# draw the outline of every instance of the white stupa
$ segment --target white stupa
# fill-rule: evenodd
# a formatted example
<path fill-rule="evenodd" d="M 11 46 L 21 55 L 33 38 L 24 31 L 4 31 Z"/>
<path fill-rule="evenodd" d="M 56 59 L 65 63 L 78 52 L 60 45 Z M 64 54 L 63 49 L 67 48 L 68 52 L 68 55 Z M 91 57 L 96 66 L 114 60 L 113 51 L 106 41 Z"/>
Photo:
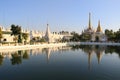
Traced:
<path fill-rule="evenodd" d="M 46 35 L 45 33 L 45 38 L 47 42 L 52 42 L 52 40 L 51 33 L 49 28 L 49 24 L 47 24 Z"/>

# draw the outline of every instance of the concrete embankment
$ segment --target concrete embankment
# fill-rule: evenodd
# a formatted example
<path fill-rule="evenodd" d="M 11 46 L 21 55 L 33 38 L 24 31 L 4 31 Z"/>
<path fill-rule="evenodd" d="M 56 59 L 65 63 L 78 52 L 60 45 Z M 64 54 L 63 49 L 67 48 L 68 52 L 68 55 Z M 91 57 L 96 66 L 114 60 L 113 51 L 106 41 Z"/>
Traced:
<path fill-rule="evenodd" d="M 120 43 L 115 43 L 101 42 L 69 42 L 67 43 L 57 43 L 43 44 L 29 45 L 22 45 L 12 46 L 14 45 L 8 46 L 0 46 L 0 51 L 9 50 L 24 50 L 29 49 L 42 48 L 56 47 L 66 46 L 77 45 L 101 45 L 105 46 L 103 45 L 116 46 L 120 46 Z"/>
<path fill-rule="evenodd" d="M 0 46 L 0 51 L 7 50 L 21 50 L 32 49 L 39 48 L 43 48 L 56 47 L 66 46 L 68 44 L 66 43 L 52 43 L 48 44 L 43 44 L 29 45 L 24 45 L 10 46 Z"/>
<path fill-rule="evenodd" d="M 108 42 L 71 42 L 67 44 L 70 45 L 101 45 L 105 46 L 103 45 L 108 46 L 106 45 L 113 46 L 120 46 L 120 43 L 116 43 Z"/>

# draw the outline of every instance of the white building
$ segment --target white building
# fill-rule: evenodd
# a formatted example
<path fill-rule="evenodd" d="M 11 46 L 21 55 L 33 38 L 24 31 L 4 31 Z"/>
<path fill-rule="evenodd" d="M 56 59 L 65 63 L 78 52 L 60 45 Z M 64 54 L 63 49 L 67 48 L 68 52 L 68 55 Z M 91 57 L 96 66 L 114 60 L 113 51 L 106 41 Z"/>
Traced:
<path fill-rule="evenodd" d="M 2 31 L 2 37 L 1 41 L 4 42 L 16 42 L 14 40 L 14 36 L 10 34 L 12 33 L 10 29 L 11 28 L 5 29 L 4 27 L 0 26 L 0 27 Z M 27 33 L 29 35 L 29 30 L 28 32 L 28 30 L 22 30 L 22 33 Z M 30 36 L 29 36 L 28 37 L 27 42 L 31 41 L 30 40 Z M 24 40 L 23 41 L 24 43 Z"/>
<path fill-rule="evenodd" d="M 70 34 L 65 34 L 55 33 L 51 33 L 49 28 L 49 24 L 47 24 L 47 27 L 46 32 L 44 37 L 46 41 L 50 43 L 54 42 L 58 42 L 62 40 L 64 38 L 69 39 L 73 36 Z"/>
<path fill-rule="evenodd" d="M 58 42 L 62 40 L 63 38 L 68 39 L 69 39 L 73 36 L 69 34 L 52 33 L 51 32 L 49 28 L 49 26 L 47 23 L 47 27 L 46 32 L 35 31 L 35 30 L 30 31 L 26 30 L 22 30 L 22 33 L 27 33 L 28 35 L 27 43 L 28 42 L 30 42 L 30 40 L 36 39 L 40 40 L 38 39 L 44 38 L 46 41 L 51 43 L 52 42 Z M 14 42 L 14 36 L 11 36 L 11 32 L 10 28 L 8 29 L 6 29 L 1 26 L 2 31 L 3 35 L 2 33 L 3 38 L 0 40 L 3 42 Z M 24 39 L 23 42 L 25 41 Z"/>

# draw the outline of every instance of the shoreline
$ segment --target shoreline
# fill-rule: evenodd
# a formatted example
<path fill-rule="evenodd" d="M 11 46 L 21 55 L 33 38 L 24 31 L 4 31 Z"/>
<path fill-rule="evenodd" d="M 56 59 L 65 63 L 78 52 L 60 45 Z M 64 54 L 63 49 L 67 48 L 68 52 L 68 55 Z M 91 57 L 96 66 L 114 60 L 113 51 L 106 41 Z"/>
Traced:
<path fill-rule="evenodd" d="M 116 43 L 108 42 L 71 42 L 67 44 L 72 45 L 96 45 L 109 46 L 120 46 L 120 43 Z"/>
<path fill-rule="evenodd" d="M 43 44 L 39 44 L 29 45 L 21 45 L 13 46 L 15 45 L 7 46 L 0 46 L 0 51 L 9 50 L 23 50 L 30 49 L 43 48 L 56 47 L 68 46 L 77 45 L 96 45 L 109 46 L 120 46 L 120 43 L 116 43 L 106 42 L 70 42 L 66 43 L 55 43 L 45 44 L 47 43 Z"/>
<path fill-rule="evenodd" d="M 15 45 L 9 46 L 0 46 L 0 51 L 9 50 L 22 50 L 33 49 L 40 48 L 44 48 L 57 47 L 67 46 L 67 43 L 51 43 L 49 44 L 41 44 L 27 45 L 21 45 L 13 46 Z"/>

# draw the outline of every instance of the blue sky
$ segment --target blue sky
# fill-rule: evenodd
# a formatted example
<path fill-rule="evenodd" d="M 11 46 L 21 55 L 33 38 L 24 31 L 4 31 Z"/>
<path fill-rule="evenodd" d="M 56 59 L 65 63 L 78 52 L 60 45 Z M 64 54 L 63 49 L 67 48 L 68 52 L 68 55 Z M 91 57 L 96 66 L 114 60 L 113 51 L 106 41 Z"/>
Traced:
<path fill-rule="evenodd" d="M 5 26 L 6 28 L 10 27 L 11 24 L 21 25 L 23 29 L 37 30 L 44 31 L 46 28 L 46 24 L 49 23 L 51 31 L 59 31 L 63 30 L 68 31 L 76 31 L 80 33 L 80 32 L 88 26 L 88 16 L 89 12 L 91 12 L 92 24 L 93 28 L 96 28 L 98 24 L 98 20 L 102 21 L 101 22 L 101 25 L 103 29 L 103 30 L 108 29 L 118 30 L 120 27 L 120 0 L 0 0 L 0 25 Z"/>

